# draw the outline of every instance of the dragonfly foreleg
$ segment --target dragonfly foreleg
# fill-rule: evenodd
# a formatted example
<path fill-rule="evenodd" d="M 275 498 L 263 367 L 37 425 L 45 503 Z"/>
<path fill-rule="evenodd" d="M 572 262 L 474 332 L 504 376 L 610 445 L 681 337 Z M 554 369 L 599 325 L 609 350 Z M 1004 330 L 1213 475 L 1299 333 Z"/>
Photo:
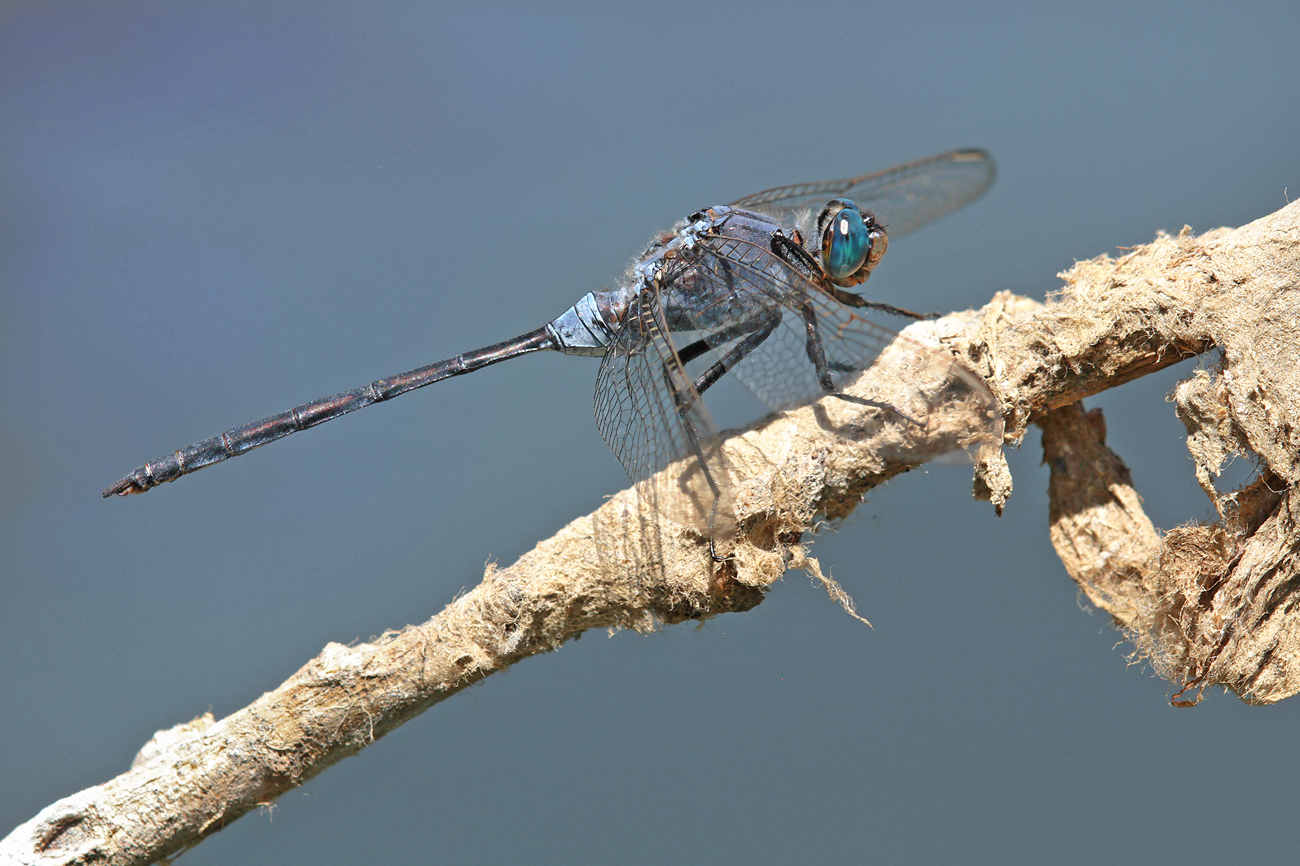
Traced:
<path fill-rule="evenodd" d="M 871 301 L 865 301 L 860 306 L 893 315 L 920 321 L 934 320 L 940 318 L 942 314 L 937 312 L 923 314 L 892 305 Z"/>
<path fill-rule="evenodd" d="M 921 314 L 907 309 L 879 302 L 869 301 L 858 294 L 841 289 L 833 285 L 824 285 L 823 288 L 836 300 L 843 305 L 861 309 L 870 309 L 892 315 L 919 320 L 932 320 L 940 317 L 940 313 Z"/>

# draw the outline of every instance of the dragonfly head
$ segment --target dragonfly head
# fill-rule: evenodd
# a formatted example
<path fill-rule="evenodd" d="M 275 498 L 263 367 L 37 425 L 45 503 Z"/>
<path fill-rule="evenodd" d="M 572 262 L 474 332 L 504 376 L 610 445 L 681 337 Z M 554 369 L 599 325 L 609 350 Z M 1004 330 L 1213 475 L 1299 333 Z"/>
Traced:
<path fill-rule="evenodd" d="M 833 283 L 842 287 L 854 286 L 864 282 L 883 255 L 887 246 L 887 235 L 872 213 L 861 211 L 855 203 L 848 199 L 836 199 L 829 202 L 818 217 L 817 226 L 821 242 L 820 259 L 823 270 Z"/>

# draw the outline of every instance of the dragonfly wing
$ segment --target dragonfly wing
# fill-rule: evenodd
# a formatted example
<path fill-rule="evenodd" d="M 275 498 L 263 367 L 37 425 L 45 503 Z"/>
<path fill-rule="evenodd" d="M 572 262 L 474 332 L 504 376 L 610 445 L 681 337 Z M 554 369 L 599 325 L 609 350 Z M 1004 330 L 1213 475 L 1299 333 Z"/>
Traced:
<path fill-rule="evenodd" d="M 872 364 L 883 348 L 897 338 L 896 333 L 864 316 L 856 316 L 768 248 L 736 237 L 718 236 L 706 238 L 687 251 L 682 251 L 675 262 L 689 278 L 667 282 L 663 295 L 669 309 L 679 311 L 677 332 L 701 339 L 712 350 L 709 355 L 688 365 L 692 376 L 699 376 L 708 366 L 724 359 L 730 372 L 771 409 L 783 409 L 813 400 L 825 393 L 808 350 L 807 307 L 811 309 L 835 384 L 841 385 Z M 754 345 L 745 345 L 750 334 L 763 338 Z M 688 345 L 685 336 L 677 345 Z M 766 337 L 759 333 L 766 324 Z"/>
<path fill-rule="evenodd" d="M 614 340 L 603 357 L 596 383 L 595 412 L 598 429 L 636 486 L 641 498 L 662 516 L 697 529 L 718 541 L 729 535 L 734 524 L 727 467 L 711 421 L 673 344 L 659 293 L 647 289 L 633 301 Z"/>
<path fill-rule="evenodd" d="M 844 179 L 789 185 L 754 194 L 734 202 L 733 206 L 761 212 L 777 217 L 787 224 L 796 223 L 799 211 L 819 211 L 831 198 L 853 199 L 862 209 L 872 211 L 893 238 L 914 230 L 976 199 L 990 187 L 995 177 L 995 167 L 990 155 L 983 150 L 966 149 L 947 152 L 874 173 Z"/>
<path fill-rule="evenodd" d="M 692 322 L 714 352 L 694 364 L 703 366 L 725 357 L 757 329 L 729 327 L 725 323 L 740 321 L 769 323 L 765 337 L 729 365 L 729 372 L 772 409 L 787 409 L 827 395 L 814 360 L 810 322 L 830 380 L 837 393 L 851 392 L 880 408 L 889 407 L 909 421 L 905 445 L 899 444 L 909 458 L 920 462 L 978 441 L 1001 441 L 995 399 L 983 381 L 945 350 L 901 336 L 895 330 L 915 321 L 871 307 L 849 307 L 842 304 L 782 258 L 752 242 L 729 237 L 711 237 L 680 257 L 691 279 L 687 282 L 695 298 L 710 299 L 695 309 Z M 875 364 L 888 349 L 889 370 L 873 378 L 875 390 L 861 391 L 856 388 L 861 372 Z"/>

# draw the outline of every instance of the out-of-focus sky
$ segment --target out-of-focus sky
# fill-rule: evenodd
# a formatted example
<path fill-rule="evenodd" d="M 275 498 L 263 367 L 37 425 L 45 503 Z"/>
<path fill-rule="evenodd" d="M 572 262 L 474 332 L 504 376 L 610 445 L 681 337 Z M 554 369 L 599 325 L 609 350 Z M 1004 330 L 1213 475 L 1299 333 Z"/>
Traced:
<path fill-rule="evenodd" d="M 1242 224 L 1281 207 L 1300 185 L 1300 7 L 1293 4 L 772 3 L 510 4 L 49 0 L 0 6 L 0 727 L 0 834 L 58 798 L 116 776 L 152 733 L 210 710 L 220 718 L 274 687 L 330 641 L 354 642 L 432 615 L 494 562 L 507 563 L 627 483 L 590 416 L 595 361 L 539 355 L 449 381 L 125 501 L 101 501 L 99 490 L 145 460 L 284 408 L 530 330 L 614 279 L 654 233 L 694 210 L 779 184 L 861 173 L 958 146 L 988 147 L 999 161 L 999 181 L 981 202 L 895 244 L 869 284 L 873 297 L 928 311 L 978 306 L 1002 288 L 1042 299 L 1071 262 L 1150 240 L 1157 231 Z M 876 628 L 853 621 L 795 571 L 755 610 L 649 636 L 593 634 L 473 687 L 186 854 L 183 862 L 736 863 L 1231 862 L 1293 855 L 1300 761 L 1290 755 L 1300 704 L 1255 709 L 1217 691 L 1193 711 L 1169 708 L 1170 687 L 1128 657 L 1107 617 L 1084 608 L 1049 545 L 1040 441 L 1033 430 L 1011 460 L 1017 488 L 1003 518 L 969 498 L 969 470 L 940 464 L 896 479 L 812 548 Z M 1160 528 L 1210 517 L 1165 394 L 1196 361 L 1088 401 L 1105 409 L 1111 437 Z M 734 391 L 719 389 L 719 414 L 731 424 L 749 412 Z"/>

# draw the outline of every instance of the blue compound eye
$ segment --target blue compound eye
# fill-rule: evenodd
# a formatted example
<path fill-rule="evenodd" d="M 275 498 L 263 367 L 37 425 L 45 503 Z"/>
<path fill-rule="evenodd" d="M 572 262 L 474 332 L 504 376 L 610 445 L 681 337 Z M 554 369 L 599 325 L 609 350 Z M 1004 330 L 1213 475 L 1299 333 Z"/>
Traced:
<path fill-rule="evenodd" d="M 828 276 L 835 282 L 848 280 L 862 268 L 872 250 L 873 240 L 872 234 L 857 206 L 846 200 L 838 200 L 832 203 L 823 218 L 830 217 L 824 224 L 821 250 L 822 264 Z"/>
<path fill-rule="evenodd" d="M 871 212 L 862 212 L 854 202 L 848 199 L 835 199 L 829 203 L 819 216 L 818 223 L 822 242 L 820 251 L 822 268 L 831 281 L 841 286 L 853 286 L 864 282 L 884 254 L 887 244 L 887 237 L 882 227 Z"/>

